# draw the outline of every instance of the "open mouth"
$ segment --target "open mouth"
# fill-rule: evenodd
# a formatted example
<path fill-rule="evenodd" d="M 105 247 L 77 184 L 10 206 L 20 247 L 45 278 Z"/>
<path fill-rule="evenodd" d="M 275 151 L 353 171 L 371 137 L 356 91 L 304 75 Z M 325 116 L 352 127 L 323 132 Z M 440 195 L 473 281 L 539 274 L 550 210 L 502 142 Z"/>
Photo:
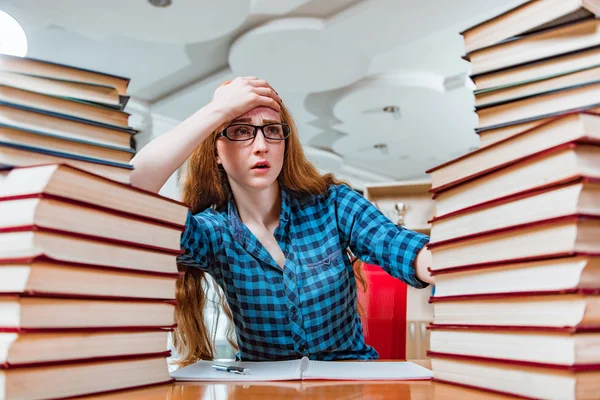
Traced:
<path fill-rule="evenodd" d="M 258 162 L 260 163 L 256 163 L 252 168 L 253 169 L 262 169 L 262 170 L 270 168 L 270 165 L 266 162 Z"/>

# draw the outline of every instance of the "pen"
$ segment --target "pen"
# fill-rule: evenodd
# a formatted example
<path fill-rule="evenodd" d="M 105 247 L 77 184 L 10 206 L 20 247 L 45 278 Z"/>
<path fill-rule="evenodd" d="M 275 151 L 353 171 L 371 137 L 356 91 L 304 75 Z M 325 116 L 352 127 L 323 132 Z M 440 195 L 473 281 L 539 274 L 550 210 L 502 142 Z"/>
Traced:
<path fill-rule="evenodd" d="M 232 373 L 237 374 L 244 375 L 250 372 L 251 371 L 247 368 L 232 366 L 213 364 L 212 367 L 218 371 L 223 371 Z"/>

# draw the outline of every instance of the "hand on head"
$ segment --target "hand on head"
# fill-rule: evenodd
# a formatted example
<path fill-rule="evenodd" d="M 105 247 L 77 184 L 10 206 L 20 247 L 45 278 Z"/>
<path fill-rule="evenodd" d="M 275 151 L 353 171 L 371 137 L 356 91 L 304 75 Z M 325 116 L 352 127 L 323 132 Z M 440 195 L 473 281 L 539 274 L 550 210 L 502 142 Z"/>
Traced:
<path fill-rule="evenodd" d="M 244 114 L 257 107 L 268 107 L 279 113 L 281 110 L 280 104 L 281 100 L 276 92 L 266 81 L 257 79 L 259 78 L 252 76 L 250 77 L 237 77 L 233 81 L 227 82 L 217 88 L 214 94 L 212 102 L 215 107 L 226 115 L 228 120 L 232 120 L 239 116 Z"/>

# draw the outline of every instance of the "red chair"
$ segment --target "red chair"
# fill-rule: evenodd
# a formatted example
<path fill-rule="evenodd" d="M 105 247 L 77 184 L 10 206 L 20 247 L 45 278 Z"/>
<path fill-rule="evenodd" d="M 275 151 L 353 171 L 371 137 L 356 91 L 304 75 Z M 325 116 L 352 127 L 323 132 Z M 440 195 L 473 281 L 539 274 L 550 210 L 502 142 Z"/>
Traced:
<path fill-rule="evenodd" d="M 390 276 L 378 266 L 364 263 L 363 268 L 363 274 L 367 282 L 367 292 L 362 291 L 359 284 L 358 293 L 358 300 L 362 306 L 363 312 L 361 319 L 366 343 L 372 346 L 379 353 L 380 359 L 406 359 L 406 337 L 407 285 L 399 280 Z"/>

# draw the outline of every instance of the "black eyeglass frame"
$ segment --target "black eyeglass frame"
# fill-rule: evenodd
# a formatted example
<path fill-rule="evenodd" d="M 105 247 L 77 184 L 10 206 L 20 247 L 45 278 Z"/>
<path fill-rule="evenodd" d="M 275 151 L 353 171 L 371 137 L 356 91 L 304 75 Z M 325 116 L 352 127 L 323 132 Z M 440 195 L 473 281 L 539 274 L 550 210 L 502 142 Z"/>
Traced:
<path fill-rule="evenodd" d="M 255 139 L 257 135 L 259 130 L 262 132 L 265 139 L 270 140 L 275 140 L 277 141 L 286 140 L 289 136 L 291 132 L 291 129 L 288 124 L 281 122 L 283 123 L 270 123 L 263 125 L 258 126 L 249 124 L 233 124 L 228 126 L 220 132 L 218 133 L 217 138 L 224 137 L 231 141 L 236 141 L 238 142 L 251 140 Z M 247 139 L 232 139 L 228 137 L 226 132 L 229 128 L 235 126 L 244 126 L 251 127 L 255 130 L 253 136 Z M 274 138 L 270 137 L 265 134 L 264 128 L 273 125 L 281 125 L 284 129 L 285 136 L 282 138 Z"/>

